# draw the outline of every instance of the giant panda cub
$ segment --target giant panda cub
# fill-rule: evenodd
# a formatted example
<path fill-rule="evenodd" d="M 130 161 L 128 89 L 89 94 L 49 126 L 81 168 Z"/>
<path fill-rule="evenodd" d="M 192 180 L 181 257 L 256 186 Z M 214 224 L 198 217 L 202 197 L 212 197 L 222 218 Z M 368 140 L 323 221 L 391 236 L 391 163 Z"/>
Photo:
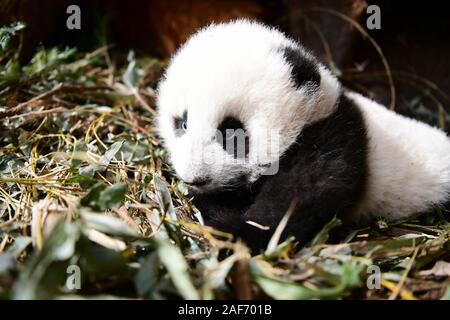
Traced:
<path fill-rule="evenodd" d="M 380 218 L 390 221 L 429 211 L 436 206 L 445 206 L 450 199 L 450 140 L 443 131 L 412 119 L 406 118 L 359 94 L 343 88 L 329 70 L 299 44 L 275 29 L 256 22 L 238 20 L 230 23 L 210 25 L 193 35 L 172 58 L 158 89 L 158 127 L 176 173 L 188 185 L 194 203 L 203 215 L 206 224 L 233 234 L 246 243 L 255 254 L 264 249 L 283 217 L 289 212 L 289 219 L 281 237 L 294 236 L 300 245 L 304 244 L 336 215 L 349 223 L 367 223 L 372 218 Z"/>

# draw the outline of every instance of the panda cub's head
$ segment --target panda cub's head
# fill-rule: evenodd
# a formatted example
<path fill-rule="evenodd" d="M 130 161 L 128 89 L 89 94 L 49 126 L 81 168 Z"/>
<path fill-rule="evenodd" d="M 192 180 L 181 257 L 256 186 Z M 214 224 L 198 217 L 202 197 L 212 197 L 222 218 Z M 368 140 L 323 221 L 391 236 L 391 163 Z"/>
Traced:
<path fill-rule="evenodd" d="M 340 92 L 339 82 L 328 71 L 299 45 L 279 31 L 261 24 L 244 20 L 239 20 L 225 24 L 214 24 L 197 32 L 174 55 L 158 88 L 158 128 L 168 150 L 173 167 L 181 179 L 199 192 L 222 191 L 250 185 L 264 174 L 276 174 L 278 159 L 297 138 L 304 126 L 327 116 L 332 112 Z"/>

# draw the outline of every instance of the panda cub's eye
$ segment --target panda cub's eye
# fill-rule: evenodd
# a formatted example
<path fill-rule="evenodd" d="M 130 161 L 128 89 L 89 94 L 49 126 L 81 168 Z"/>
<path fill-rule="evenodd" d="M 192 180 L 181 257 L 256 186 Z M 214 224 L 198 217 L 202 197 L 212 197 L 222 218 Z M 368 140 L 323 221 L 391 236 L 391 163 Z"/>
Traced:
<path fill-rule="evenodd" d="M 221 139 L 214 139 L 218 142 L 221 143 L 224 150 L 231 154 L 236 158 L 240 158 L 245 157 L 248 153 L 249 139 L 245 130 L 243 123 L 239 119 L 232 117 L 226 117 L 218 127 L 218 133 Z"/>
<path fill-rule="evenodd" d="M 187 113 L 185 110 L 182 117 L 174 117 L 174 123 L 175 135 L 178 137 L 182 135 L 186 132 L 187 128 Z"/>

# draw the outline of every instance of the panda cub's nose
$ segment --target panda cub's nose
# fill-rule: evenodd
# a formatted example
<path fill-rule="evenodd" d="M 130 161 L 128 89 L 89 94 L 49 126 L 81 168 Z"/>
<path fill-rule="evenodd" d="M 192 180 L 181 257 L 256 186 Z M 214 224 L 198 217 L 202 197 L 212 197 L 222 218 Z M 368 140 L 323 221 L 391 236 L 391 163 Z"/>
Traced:
<path fill-rule="evenodd" d="M 187 185 L 199 187 L 199 186 L 203 186 L 209 183 L 210 181 L 210 179 L 206 178 L 195 178 L 194 180 L 190 181 L 184 181 Z"/>

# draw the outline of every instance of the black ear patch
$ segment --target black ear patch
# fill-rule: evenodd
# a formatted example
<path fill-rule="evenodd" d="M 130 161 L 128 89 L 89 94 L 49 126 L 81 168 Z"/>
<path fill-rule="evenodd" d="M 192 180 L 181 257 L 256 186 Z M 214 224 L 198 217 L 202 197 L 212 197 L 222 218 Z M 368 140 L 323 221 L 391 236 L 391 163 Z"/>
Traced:
<path fill-rule="evenodd" d="M 296 89 L 298 89 L 303 86 L 307 86 L 313 88 L 318 88 L 320 84 L 321 78 L 316 62 L 309 57 L 305 56 L 305 54 L 299 49 L 291 47 L 286 47 L 282 49 L 283 51 L 284 57 L 288 63 L 292 66 L 292 80 L 294 81 Z"/>

